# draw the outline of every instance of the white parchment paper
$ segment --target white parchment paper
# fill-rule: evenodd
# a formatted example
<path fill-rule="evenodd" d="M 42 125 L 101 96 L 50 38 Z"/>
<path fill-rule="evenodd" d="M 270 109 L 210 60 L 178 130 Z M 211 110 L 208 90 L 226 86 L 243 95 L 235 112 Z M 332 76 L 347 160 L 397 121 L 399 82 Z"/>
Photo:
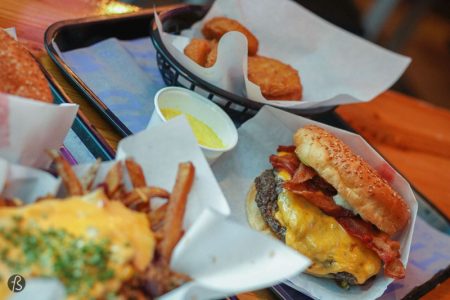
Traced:
<path fill-rule="evenodd" d="M 14 163 L 39 168 L 47 168 L 51 161 L 46 152 L 49 149 L 59 149 L 63 144 L 64 139 L 73 123 L 79 106 L 75 104 L 50 104 L 21 97 L 0 93 L 0 157 Z"/>
<path fill-rule="evenodd" d="M 269 286 L 300 273 L 308 266 L 310 261 L 279 242 L 252 230 L 228 218 L 229 207 L 210 169 L 184 116 L 181 116 L 163 124 L 122 140 L 119 146 L 119 158 L 134 157 L 142 166 L 149 184 L 163 187 L 172 190 L 179 162 L 192 161 L 196 169 L 195 183 L 188 199 L 184 225 L 186 232 L 174 251 L 171 264 L 175 270 L 188 274 L 194 280 L 160 298 L 165 299 L 200 299 L 223 298 L 242 291 L 247 291 Z M 60 182 L 56 179 L 51 180 L 45 172 L 24 167 L 12 165 L 0 159 L 0 186 L 6 186 L 11 182 L 23 181 L 23 175 L 18 178 L 15 174 L 29 174 L 34 183 L 40 186 L 39 193 L 34 192 L 33 196 L 56 191 Z M 49 299 L 47 290 L 56 284 L 52 281 L 47 283 L 41 280 L 35 284 L 30 284 L 29 289 L 35 288 L 35 299 Z M 113 162 L 102 163 L 96 182 L 101 181 Z M 21 194 L 32 193 L 35 189 L 30 181 L 28 185 L 24 185 Z M 61 299 L 61 289 L 56 287 L 50 299 Z M 76 167 L 77 174 L 83 174 L 89 165 Z M 39 298 L 40 289 L 46 289 L 46 298 Z M 26 299 L 16 294 L 13 299 Z M 30 296 L 30 290 L 25 294 Z"/>
<path fill-rule="evenodd" d="M 197 76 L 217 86 L 241 96 L 245 96 L 252 100 L 276 106 L 300 109 L 308 109 L 370 100 L 394 84 L 410 63 L 410 58 L 391 52 L 343 30 L 324 20 L 290 0 L 216 0 L 205 17 L 179 36 L 161 33 L 163 43 L 176 60 Z M 236 32 L 224 34 L 218 45 L 218 56 L 216 64 L 210 68 L 202 68 L 183 54 L 183 49 L 193 37 L 202 38 L 201 29 L 204 22 L 216 16 L 224 16 L 238 20 L 252 32 L 259 40 L 258 55 L 270 57 L 281 60 L 298 70 L 303 87 L 303 97 L 301 101 L 267 101 L 261 94 L 259 87 L 247 80 L 247 41 L 241 33 Z"/>
<path fill-rule="evenodd" d="M 275 153 L 278 145 L 291 145 L 293 135 L 297 129 L 308 124 L 315 124 L 324 128 L 333 133 L 351 147 L 353 151 L 362 157 L 372 166 L 376 169 L 392 173 L 393 178 L 390 183 L 396 191 L 400 193 L 409 205 L 411 212 L 411 219 L 408 225 L 396 238 L 401 243 L 401 259 L 405 266 L 408 262 L 408 258 L 417 210 L 417 203 L 411 188 L 405 179 L 395 172 L 376 151 L 358 135 L 285 112 L 269 106 L 264 106 L 256 116 L 242 125 L 238 130 L 240 141 L 236 148 L 220 157 L 213 166 L 214 173 L 229 203 L 233 219 L 244 225 L 249 226 L 247 222 L 245 204 L 246 195 L 255 177 L 265 170 L 272 168 L 269 162 L 269 155 Z M 321 299 L 374 299 L 382 295 L 392 280 L 386 277 L 380 272 L 375 280 L 361 287 L 354 287 L 349 290 L 344 290 L 338 287 L 334 281 L 321 279 L 304 274 L 290 278 L 288 283 L 298 290 L 314 298 Z"/>

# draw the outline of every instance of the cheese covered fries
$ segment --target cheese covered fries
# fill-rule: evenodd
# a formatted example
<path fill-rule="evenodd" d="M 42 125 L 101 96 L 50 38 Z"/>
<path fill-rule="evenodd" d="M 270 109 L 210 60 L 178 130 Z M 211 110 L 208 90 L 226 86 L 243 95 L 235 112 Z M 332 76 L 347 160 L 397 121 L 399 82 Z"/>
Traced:
<path fill-rule="evenodd" d="M 41 277 L 55 277 L 65 286 L 68 299 L 149 299 L 165 293 L 189 280 L 188 276 L 171 271 L 169 264 L 172 252 L 183 233 L 182 224 L 187 198 L 194 179 L 194 167 L 190 162 L 179 164 L 178 174 L 172 193 L 159 187 L 147 186 L 141 167 L 131 159 L 116 163 L 109 171 L 104 181 L 93 187 L 99 163 L 94 164 L 82 180 L 78 179 L 68 163 L 57 154 L 53 154 L 58 172 L 62 179 L 69 197 L 62 199 L 51 196 L 39 199 L 33 204 L 23 205 L 18 201 L 3 199 L 0 203 L 0 277 L 6 279 L 12 274 L 20 274 L 26 278 Z M 123 170 L 127 170 L 133 189 L 129 191 L 125 188 Z M 153 209 L 150 204 L 154 198 L 166 199 L 165 203 L 158 208 Z M 6 299 L 10 293 L 6 284 L 0 286 L 0 299 Z"/>

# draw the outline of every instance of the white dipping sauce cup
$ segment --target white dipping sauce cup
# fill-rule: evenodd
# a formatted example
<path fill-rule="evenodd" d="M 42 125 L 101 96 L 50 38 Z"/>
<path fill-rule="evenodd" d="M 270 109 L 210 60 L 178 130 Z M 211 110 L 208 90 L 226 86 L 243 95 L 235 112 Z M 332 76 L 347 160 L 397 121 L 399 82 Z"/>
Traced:
<path fill-rule="evenodd" d="M 204 97 L 188 89 L 177 87 L 167 87 L 158 91 L 154 98 L 154 102 L 155 108 L 149 123 L 148 127 L 159 125 L 167 121 L 160 110 L 166 108 L 175 109 L 187 114 L 191 115 L 211 128 L 221 140 L 224 146 L 223 148 L 211 148 L 199 144 L 209 164 L 212 164 L 221 154 L 234 148 L 238 140 L 238 136 L 236 128 L 229 116 L 216 104 Z"/>

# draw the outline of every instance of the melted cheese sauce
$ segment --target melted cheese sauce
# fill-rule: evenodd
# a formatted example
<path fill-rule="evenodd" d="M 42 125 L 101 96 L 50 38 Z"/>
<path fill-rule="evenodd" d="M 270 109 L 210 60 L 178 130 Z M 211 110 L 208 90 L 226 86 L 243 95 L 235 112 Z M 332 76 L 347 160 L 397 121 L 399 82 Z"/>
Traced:
<path fill-rule="evenodd" d="M 68 258 L 81 265 L 81 287 L 86 288 L 88 295 L 80 296 L 76 290 L 72 295 L 68 289 L 69 299 L 81 299 L 90 297 L 99 298 L 115 292 L 120 288 L 122 282 L 130 278 L 136 270 L 144 270 L 152 259 L 155 243 L 146 215 L 129 210 L 119 202 L 105 202 L 103 193 L 99 191 L 83 197 L 73 197 L 62 200 L 48 200 L 17 208 L 0 208 L 0 245 L 0 253 L 7 253 L 0 263 L 0 276 L 2 283 L 0 287 L 0 298 L 4 299 L 9 291 L 4 283 L 11 274 L 18 273 L 25 277 L 32 277 L 45 276 L 55 277 L 59 274 L 70 275 L 57 272 L 62 265 L 71 269 L 70 260 L 64 264 L 52 255 L 71 251 L 74 256 Z M 36 248 L 44 251 L 33 253 L 32 248 L 27 248 L 30 242 L 23 237 L 35 234 Z M 84 281 L 89 275 L 94 279 L 89 289 Z M 8 236 L 5 232 L 19 232 L 21 237 Z M 103 281 L 96 265 L 105 270 Z M 86 266 L 87 258 L 94 259 L 92 265 Z M 92 255 L 86 257 L 86 251 L 92 251 L 97 258 Z M 37 256 L 33 260 L 29 260 L 31 254 Z M 72 283 L 73 276 L 69 278 L 68 284 Z M 85 251 L 77 251 L 77 246 Z"/>
<path fill-rule="evenodd" d="M 326 275 L 330 273 L 347 272 L 354 275 L 358 283 L 362 284 L 369 278 L 379 272 L 381 265 L 381 261 L 373 251 L 367 248 L 358 240 L 350 236 L 340 225 L 335 219 L 322 213 L 318 208 L 312 205 L 305 200 L 288 191 L 280 193 L 278 200 L 279 211 L 276 214 L 276 218 L 287 228 L 285 243 L 311 259 L 313 263 L 308 270 L 315 275 Z"/>
<path fill-rule="evenodd" d="M 222 141 L 218 136 L 215 131 L 203 122 L 199 120 L 190 114 L 181 112 L 180 110 L 169 108 L 161 109 L 161 112 L 166 119 L 169 120 L 184 113 L 186 117 L 199 144 L 206 147 L 219 149 L 225 147 Z"/>

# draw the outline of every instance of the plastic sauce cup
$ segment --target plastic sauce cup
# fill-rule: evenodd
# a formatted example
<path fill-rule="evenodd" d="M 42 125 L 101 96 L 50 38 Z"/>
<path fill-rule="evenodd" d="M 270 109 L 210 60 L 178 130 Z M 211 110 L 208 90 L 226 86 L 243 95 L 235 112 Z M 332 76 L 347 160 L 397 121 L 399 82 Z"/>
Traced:
<path fill-rule="evenodd" d="M 204 97 L 188 89 L 177 87 L 167 87 L 158 91 L 154 98 L 154 102 L 155 108 L 149 123 L 148 127 L 159 125 L 167 121 L 160 109 L 174 109 L 191 115 L 211 128 L 221 140 L 224 146 L 223 148 L 211 148 L 199 144 L 209 164 L 212 164 L 221 154 L 234 148 L 238 140 L 238 136 L 236 128 L 229 116 L 216 104 Z"/>

